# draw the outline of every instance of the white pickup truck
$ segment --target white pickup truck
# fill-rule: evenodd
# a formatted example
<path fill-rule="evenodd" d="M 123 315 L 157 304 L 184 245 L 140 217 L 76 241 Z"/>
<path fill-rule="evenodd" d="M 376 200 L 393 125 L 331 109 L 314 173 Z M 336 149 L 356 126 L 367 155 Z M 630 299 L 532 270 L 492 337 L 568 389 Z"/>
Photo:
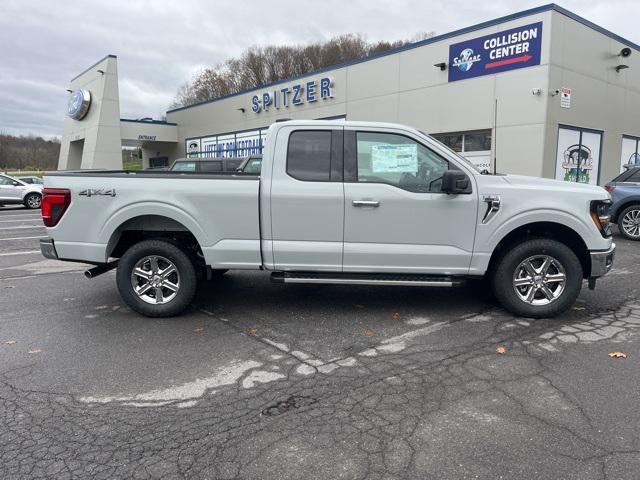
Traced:
<path fill-rule="evenodd" d="M 95 264 L 87 273 L 90 278 L 117 266 L 117 285 L 123 299 L 132 309 L 144 315 L 160 317 L 179 314 L 192 302 L 199 279 L 222 275 L 228 269 L 266 269 L 277 282 L 451 287 L 466 279 L 485 277 L 492 285 L 496 298 L 509 312 L 526 317 L 551 317 L 572 306 L 586 278 L 590 287 L 611 268 L 615 250 L 609 226 L 610 195 L 601 187 L 520 176 L 481 173 L 462 157 L 419 130 L 395 124 L 335 121 L 289 121 L 273 124 L 268 131 L 260 176 L 140 171 L 53 172 L 46 175 L 42 214 L 49 238 L 41 241 L 42 253 L 48 258 Z"/>

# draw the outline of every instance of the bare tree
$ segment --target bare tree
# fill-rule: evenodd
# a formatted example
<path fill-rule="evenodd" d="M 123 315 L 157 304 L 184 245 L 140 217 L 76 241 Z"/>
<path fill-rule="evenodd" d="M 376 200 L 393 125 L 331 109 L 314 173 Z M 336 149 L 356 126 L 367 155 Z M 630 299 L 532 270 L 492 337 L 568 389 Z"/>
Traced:
<path fill-rule="evenodd" d="M 401 40 L 392 42 L 382 41 L 369 43 L 360 35 L 346 34 L 332 38 L 325 42 L 317 42 L 304 45 L 284 46 L 269 46 L 263 47 L 253 46 L 244 51 L 238 58 L 232 58 L 211 68 L 206 68 L 196 73 L 190 82 L 186 83 L 179 88 L 172 107 L 187 105 L 209 100 L 294 76 L 300 76 L 316 70 L 355 59 L 362 58 L 406 45 L 408 41 Z M 410 41 L 420 41 L 433 36 L 434 32 L 425 32 L 414 36 Z"/>

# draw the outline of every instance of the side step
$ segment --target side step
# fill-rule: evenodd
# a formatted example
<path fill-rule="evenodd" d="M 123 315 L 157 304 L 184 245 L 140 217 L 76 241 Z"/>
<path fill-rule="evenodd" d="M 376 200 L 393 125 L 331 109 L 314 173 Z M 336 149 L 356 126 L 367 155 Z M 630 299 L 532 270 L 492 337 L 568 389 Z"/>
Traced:
<path fill-rule="evenodd" d="M 460 285 L 463 281 L 461 278 L 440 276 L 413 274 L 389 274 L 322 272 L 273 272 L 271 275 L 271 281 L 278 283 L 300 283 L 362 285 L 388 285 L 411 286 L 436 287 L 452 287 Z"/>

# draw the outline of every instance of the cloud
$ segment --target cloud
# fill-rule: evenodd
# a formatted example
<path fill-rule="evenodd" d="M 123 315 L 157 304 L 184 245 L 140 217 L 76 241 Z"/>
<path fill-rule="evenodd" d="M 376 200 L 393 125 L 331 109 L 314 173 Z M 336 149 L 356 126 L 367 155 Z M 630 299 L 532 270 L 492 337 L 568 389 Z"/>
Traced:
<path fill-rule="evenodd" d="M 202 67 L 215 65 L 253 45 L 280 44 L 299 44 L 325 39 L 344 33 L 361 33 L 371 40 L 393 40 L 410 38 L 420 32 L 434 31 L 439 34 L 536 6 L 541 3 L 530 0 L 499 0 L 487 3 L 468 0 L 434 0 L 427 2 L 416 0 L 330 0 L 311 2 L 284 0 L 261 1 L 197 0 L 177 2 L 166 0 L 147 1 L 127 0 L 94 1 L 68 0 L 64 2 L 4 0 L 0 5 L 0 131 L 18 134 L 61 135 L 69 80 L 107 54 L 118 55 L 121 116 L 126 117 L 161 117 L 171 102 L 178 88 Z M 639 42 L 636 20 L 640 15 L 640 2 L 619 0 L 584 3 L 578 0 L 571 0 L 562 6 L 633 41 Z"/>

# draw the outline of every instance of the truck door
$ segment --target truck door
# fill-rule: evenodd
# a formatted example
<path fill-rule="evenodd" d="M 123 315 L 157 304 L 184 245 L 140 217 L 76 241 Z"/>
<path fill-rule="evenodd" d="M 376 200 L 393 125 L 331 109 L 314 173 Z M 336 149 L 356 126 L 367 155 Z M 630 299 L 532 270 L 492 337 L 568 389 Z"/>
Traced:
<path fill-rule="evenodd" d="M 273 264 L 275 270 L 302 271 L 342 271 L 342 256 L 344 213 L 343 166 L 343 129 L 339 127 L 324 127 L 315 125 L 279 128 L 277 135 L 272 170 L 270 194 L 270 205 Z"/>
<path fill-rule="evenodd" d="M 346 127 L 344 135 L 345 197 L 344 272 L 397 272 L 447 275 L 468 273 L 473 249 L 478 203 L 475 184 L 472 179 L 473 194 L 448 195 L 441 192 L 443 172 L 450 168 L 460 168 L 429 147 L 402 131 L 392 133 L 388 130 L 359 131 Z"/>

